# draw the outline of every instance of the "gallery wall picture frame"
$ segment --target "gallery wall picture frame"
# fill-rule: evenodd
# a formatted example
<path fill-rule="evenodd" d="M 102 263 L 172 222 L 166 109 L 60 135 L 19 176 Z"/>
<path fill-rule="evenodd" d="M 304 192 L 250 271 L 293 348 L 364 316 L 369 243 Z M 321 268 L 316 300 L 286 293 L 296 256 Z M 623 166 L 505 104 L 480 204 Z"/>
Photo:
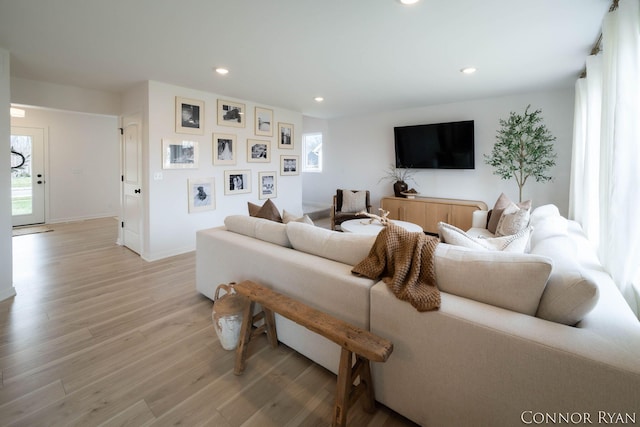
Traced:
<path fill-rule="evenodd" d="M 282 149 L 294 149 L 294 126 L 293 124 L 278 122 L 278 147 Z"/>
<path fill-rule="evenodd" d="M 225 195 L 230 195 L 247 193 L 251 193 L 251 170 L 226 170 L 224 173 L 224 187 Z"/>
<path fill-rule="evenodd" d="M 300 168 L 299 155 L 280 155 L 280 175 L 285 176 L 299 175 Z"/>
<path fill-rule="evenodd" d="M 175 132 L 178 133 L 200 135 L 204 135 L 204 122 L 205 118 L 204 101 L 192 99 L 176 96 L 175 117 Z"/>
<path fill-rule="evenodd" d="M 259 179 L 258 183 L 259 187 L 259 199 L 277 198 L 277 171 L 266 171 L 264 172 L 259 172 Z"/>
<path fill-rule="evenodd" d="M 162 169 L 198 169 L 199 147 L 197 141 L 184 140 L 162 139 Z"/>
<path fill-rule="evenodd" d="M 212 147 L 213 165 L 235 165 L 236 163 L 238 147 L 237 142 L 237 138 L 235 134 L 217 133 L 213 133 L 212 140 Z"/>
<path fill-rule="evenodd" d="M 267 108 L 259 107 L 255 107 L 255 118 L 254 116 L 255 127 L 254 131 L 256 136 L 264 136 L 273 137 L 273 110 Z"/>
<path fill-rule="evenodd" d="M 246 109 L 245 104 L 221 99 L 217 99 L 217 124 L 220 126 L 227 126 L 241 128 L 245 128 L 246 114 Z"/>
<path fill-rule="evenodd" d="M 194 213 L 215 210 L 216 206 L 215 199 L 215 180 L 212 176 L 207 178 L 188 178 L 188 213 Z"/>
<path fill-rule="evenodd" d="M 271 163 L 271 141 L 267 140 L 247 139 L 247 162 L 266 163 Z"/>

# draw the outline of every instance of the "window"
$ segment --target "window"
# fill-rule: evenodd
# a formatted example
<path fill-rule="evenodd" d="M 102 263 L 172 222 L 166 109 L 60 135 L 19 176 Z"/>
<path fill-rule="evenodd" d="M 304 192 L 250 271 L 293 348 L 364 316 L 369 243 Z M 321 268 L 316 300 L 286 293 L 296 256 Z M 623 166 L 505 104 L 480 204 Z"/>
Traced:
<path fill-rule="evenodd" d="M 322 172 L 322 133 L 313 133 L 311 134 L 303 134 L 302 138 L 303 140 L 303 172 Z"/>

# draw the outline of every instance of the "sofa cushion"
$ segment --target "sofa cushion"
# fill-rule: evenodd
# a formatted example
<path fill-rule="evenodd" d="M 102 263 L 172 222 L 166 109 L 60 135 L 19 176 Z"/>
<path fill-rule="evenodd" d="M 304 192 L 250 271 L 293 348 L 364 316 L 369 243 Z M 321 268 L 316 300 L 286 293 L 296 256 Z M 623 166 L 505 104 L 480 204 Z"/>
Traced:
<path fill-rule="evenodd" d="M 576 256 L 577 249 L 573 240 L 567 236 L 555 236 L 540 241 L 532 249 L 531 253 L 550 257 L 553 261 L 553 268 L 546 287 L 541 299 L 536 316 L 551 321 L 568 325 L 574 325 L 584 318 L 584 316 L 592 310 L 598 301 L 599 295 L 598 287 L 585 268 L 578 263 Z"/>
<path fill-rule="evenodd" d="M 282 220 L 283 223 L 286 224 L 290 222 L 298 222 L 305 223 L 310 225 L 314 225 L 314 223 L 309 216 L 305 214 L 301 216 L 296 215 L 291 213 L 286 210 L 283 209 Z"/>
<path fill-rule="evenodd" d="M 365 258 L 368 254 L 377 236 L 362 235 L 351 233 L 344 233 L 333 231 L 318 227 L 311 226 L 307 224 L 295 222 L 289 222 L 286 226 L 287 235 L 294 249 L 304 252 L 350 265 L 355 265 Z"/>
<path fill-rule="evenodd" d="M 248 207 L 249 215 L 253 217 L 262 218 L 270 220 L 276 222 L 283 222 L 282 218 L 277 208 L 271 199 L 267 199 L 261 207 L 250 202 L 248 202 Z"/>
<path fill-rule="evenodd" d="M 495 234 L 496 232 L 497 226 L 505 208 L 507 208 L 512 201 L 503 193 L 501 193 L 494 206 L 492 210 L 487 224 L 487 228 L 491 233 Z M 529 201 L 521 202 L 516 204 L 519 208 L 524 209 L 531 210 L 531 200 L 527 200 Z"/>
<path fill-rule="evenodd" d="M 552 261 L 544 256 L 516 253 L 509 253 L 483 250 L 479 251 L 443 243 L 438 245 L 435 254 L 435 270 L 438 289 L 442 291 L 532 316 L 536 314 L 541 297 L 552 268 Z"/>
<path fill-rule="evenodd" d="M 516 234 L 508 236 L 492 237 L 479 236 L 475 237 L 452 225 L 441 222 L 438 225 L 439 235 L 443 242 L 476 250 L 486 250 L 524 253 L 526 248 L 532 228 L 528 227 Z"/>
<path fill-rule="evenodd" d="M 242 215 L 232 215 L 226 217 L 224 221 L 226 228 L 230 231 L 282 246 L 287 247 L 292 247 L 286 232 L 286 226 L 284 224 L 261 218 Z"/>

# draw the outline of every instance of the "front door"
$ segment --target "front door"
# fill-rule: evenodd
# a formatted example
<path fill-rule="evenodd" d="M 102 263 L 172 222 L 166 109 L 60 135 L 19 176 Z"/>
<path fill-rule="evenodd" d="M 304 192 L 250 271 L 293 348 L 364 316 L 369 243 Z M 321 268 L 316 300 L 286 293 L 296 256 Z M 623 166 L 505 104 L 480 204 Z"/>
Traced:
<path fill-rule="evenodd" d="M 40 224 L 45 222 L 45 191 L 44 148 L 44 130 L 39 128 L 11 127 L 11 182 L 12 216 L 13 226 L 17 226 L 33 224 Z"/>
<path fill-rule="evenodd" d="M 123 136 L 122 145 L 122 191 L 122 244 L 140 255 L 142 248 L 143 201 L 142 192 L 142 159 L 141 122 L 139 114 L 132 116 L 127 116 L 122 119 Z"/>

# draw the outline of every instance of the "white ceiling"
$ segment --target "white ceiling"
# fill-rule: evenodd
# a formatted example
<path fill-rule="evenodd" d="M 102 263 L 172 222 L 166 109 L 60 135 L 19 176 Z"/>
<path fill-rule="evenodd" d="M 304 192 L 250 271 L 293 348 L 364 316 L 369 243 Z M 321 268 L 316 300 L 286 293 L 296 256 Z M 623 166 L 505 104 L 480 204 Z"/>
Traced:
<path fill-rule="evenodd" d="M 289 109 L 319 118 L 333 118 L 532 91 L 573 86 L 600 31 L 610 0 L 423 0 L 415 6 L 403 6 L 393 0 L 0 0 L 0 45 L 11 52 L 11 76 L 94 89 L 119 92 L 140 81 L 154 80 Z M 223 78 L 212 71 L 216 66 L 227 66 L 231 72 Z M 467 65 L 479 68 L 476 74 L 467 76 L 458 71 Z M 312 98 L 322 95 L 326 100 L 319 105 Z"/>

